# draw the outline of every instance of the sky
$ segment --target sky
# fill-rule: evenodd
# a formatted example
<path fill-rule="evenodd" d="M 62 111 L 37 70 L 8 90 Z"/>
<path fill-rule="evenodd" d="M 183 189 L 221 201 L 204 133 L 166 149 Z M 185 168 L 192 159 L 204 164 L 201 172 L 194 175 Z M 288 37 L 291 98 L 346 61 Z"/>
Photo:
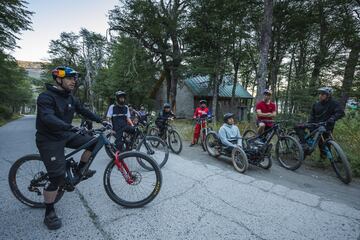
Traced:
<path fill-rule="evenodd" d="M 32 61 L 46 61 L 48 57 L 48 53 L 47 52 L 50 40 L 53 40 L 59 38 L 61 32 L 71 32 L 69 31 L 77 32 L 83 27 L 95 32 L 105 35 L 108 25 L 107 21 L 108 19 L 107 15 L 109 10 L 114 8 L 114 6 L 119 4 L 119 0 L 34 0 L 27 0 L 29 10 L 35 12 L 32 18 L 32 27 L 33 31 L 24 31 L 20 36 L 21 39 L 17 41 L 17 45 L 21 48 L 16 49 L 12 54 L 17 60 Z"/>

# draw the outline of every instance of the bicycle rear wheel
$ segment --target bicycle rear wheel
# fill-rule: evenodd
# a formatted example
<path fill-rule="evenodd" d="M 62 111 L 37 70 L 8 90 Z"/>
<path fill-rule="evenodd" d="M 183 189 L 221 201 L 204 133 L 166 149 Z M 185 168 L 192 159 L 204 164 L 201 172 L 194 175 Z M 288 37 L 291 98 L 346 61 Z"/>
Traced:
<path fill-rule="evenodd" d="M 9 171 L 8 180 L 10 188 L 15 197 L 21 202 L 26 205 L 33 208 L 45 208 L 43 193 L 43 189 L 47 184 L 49 182 L 49 178 L 44 164 L 43 163 L 39 154 L 32 154 L 30 155 L 26 155 L 15 161 Z M 56 198 L 54 202 L 58 202 L 64 194 L 64 190 L 59 190 Z"/>
<path fill-rule="evenodd" d="M 249 129 L 245 131 L 242 137 L 245 138 L 249 138 L 256 137 L 257 134 L 255 130 L 251 129 Z"/>
<path fill-rule="evenodd" d="M 165 165 L 168 159 L 169 155 L 169 150 L 167 145 L 161 138 L 154 136 L 145 136 L 142 140 L 138 145 L 137 147 L 137 151 L 142 152 L 153 158 L 159 166 L 161 168 Z M 144 164 L 142 166 L 148 170 L 152 170 L 148 165 Z M 138 163 L 142 164 L 142 160 Z"/>
<path fill-rule="evenodd" d="M 103 182 L 105 190 L 110 199 L 121 206 L 132 208 L 142 207 L 152 201 L 156 197 L 160 190 L 162 182 L 162 176 L 160 168 L 152 158 L 140 152 L 125 152 L 119 155 L 120 163 L 124 166 L 120 168 L 115 163 L 115 161 L 111 161 L 107 166 L 104 173 Z M 145 169 L 139 161 L 149 166 L 152 170 Z"/>
<path fill-rule="evenodd" d="M 182 148 L 182 141 L 180 136 L 178 132 L 174 130 L 172 130 L 168 132 L 168 143 L 170 148 L 175 154 L 179 154 L 181 152 Z"/>
<path fill-rule="evenodd" d="M 350 165 L 345 154 L 341 148 L 339 144 L 332 140 L 331 140 L 326 143 L 325 149 L 326 147 L 328 148 L 326 152 L 327 158 L 329 159 L 334 170 L 339 179 L 346 184 L 350 183 L 352 179 L 352 175 Z"/>
<path fill-rule="evenodd" d="M 299 168 L 301 165 L 304 158 L 304 153 L 302 148 L 300 144 L 295 138 L 288 136 L 282 136 L 284 137 L 279 137 L 277 143 L 276 142 L 275 155 L 276 159 L 278 160 L 281 166 L 285 168 L 293 171 Z"/>

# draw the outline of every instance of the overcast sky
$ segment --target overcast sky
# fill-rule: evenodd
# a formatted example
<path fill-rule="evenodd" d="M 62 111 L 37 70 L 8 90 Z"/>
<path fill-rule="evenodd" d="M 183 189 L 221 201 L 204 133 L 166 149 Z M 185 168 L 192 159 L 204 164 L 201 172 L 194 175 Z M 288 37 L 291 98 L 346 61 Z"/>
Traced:
<path fill-rule="evenodd" d="M 32 25 L 33 31 L 27 31 L 22 33 L 21 38 L 17 43 L 21 48 L 15 50 L 12 54 L 17 60 L 36 61 L 46 60 L 48 56 L 47 52 L 50 40 L 59 38 L 60 33 L 64 31 L 68 32 L 72 31 L 77 32 L 83 27 L 88 29 L 105 35 L 108 26 L 107 21 L 107 17 L 108 11 L 118 4 L 119 0 L 34 0 L 26 0 L 29 2 L 28 9 L 35 12 L 32 18 Z"/>

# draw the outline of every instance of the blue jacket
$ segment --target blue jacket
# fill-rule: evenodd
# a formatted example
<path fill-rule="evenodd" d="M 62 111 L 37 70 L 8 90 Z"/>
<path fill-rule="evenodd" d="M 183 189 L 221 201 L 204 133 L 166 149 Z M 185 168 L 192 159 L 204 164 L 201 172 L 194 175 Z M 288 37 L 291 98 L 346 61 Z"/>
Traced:
<path fill-rule="evenodd" d="M 240 133 L 239 128 L 235 125 L 231 125 L 224 123 L 219 130 L 219 136 L 221 141 L 223 145 L 231 147 L 242 146 L 241 136 Z"/>

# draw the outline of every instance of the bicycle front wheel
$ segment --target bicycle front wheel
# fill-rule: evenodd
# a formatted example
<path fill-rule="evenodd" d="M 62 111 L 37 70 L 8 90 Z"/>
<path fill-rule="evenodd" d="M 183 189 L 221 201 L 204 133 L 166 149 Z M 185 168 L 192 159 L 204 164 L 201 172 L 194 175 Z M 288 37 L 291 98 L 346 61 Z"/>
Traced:
<path fill-rule="evenodd" d="M 205 129 L 203 129 L 201 133 L 200 140 L 201 138 L 201 144 L 203 151 L 206 151 L 206 140 L 207 130 Z"/>
<path fill-rule="evenodd" d="M 179 154 L 181 152 L 182 148 L 182 141 L 180 136 L 178 132 L 174 130 L 170 130 L 168 134 L 168 143 L 170 148 L 175 154 Z"/>
<path fill-rule="evenodd" d="M 352 179 L 352 175 L 350 165 L 345 154 L 341 148 L 339 144 L 332 140 L 328 141 L 325 147 L 326 148 L 326 155 L 328 159 L 329 159 L 334 170 L 339 179 L 346 184 L 350 183 Z"/>
<path fill-rule="evenodd" d="M 276 144 L 275 152 L 275 156 L 276 158 L 279 162 L 281 166 L 289 170 L 294 170 L 298 169 L 301 165 L 304 158 L 304 153 L 302 148 L 299 142 L 294 138 L 290 136 L 282 136 L 284 137 L 279 137 L 279 138 Z"/>
<path fill-rule="evenodd" d="M 158 194 L 160 190 L 162 182 L 162 176 L 160 168 L 152 158 L 142 153 L 133 151 L 131 152 L 125 152 L 119 155 L 119 165 L 112 161 L 108 164 L 105 170 L 103 180 L 104 187 L 107 194 L 111 200 L 120 205 L 125 207 L 134 208 L 141 207 L 151 202 Z M 147 165 L 153 170 L 148 170 L 143 167 L 143 163 Z"/>
<path fill-rule="evenodd" d="M 10 188 L 15 197 L 22 203 L 30 207 L 35 208 L 45 208 L 43 193 L 44 187 L 48 184 L 49 178 L 45 167 L 39 154 L 32 154 L 30 155 L 26 155 L 15 161 L 9 171 L 8 180 Z M 64 194 L 64 190 L 59 190 L 56 197 L 55 202 L 58 202 Z"/>
<path fill-rule="evenodd" d="M 137 151 L 142 152 L 153 158 L 159 166 L 161 168 L 165 165 L 168 159 L 169 155 L 169 150 L 167 145 L 161 138 L 154 136 L 145 136 L 142 140 L 138 145 L 137 147 Z M 143 167 L 147 169 L 148 170 L 152 170 L 149 165 L 143 164 Z M 142 164 L 142 160 L 138 163 Z"/>

